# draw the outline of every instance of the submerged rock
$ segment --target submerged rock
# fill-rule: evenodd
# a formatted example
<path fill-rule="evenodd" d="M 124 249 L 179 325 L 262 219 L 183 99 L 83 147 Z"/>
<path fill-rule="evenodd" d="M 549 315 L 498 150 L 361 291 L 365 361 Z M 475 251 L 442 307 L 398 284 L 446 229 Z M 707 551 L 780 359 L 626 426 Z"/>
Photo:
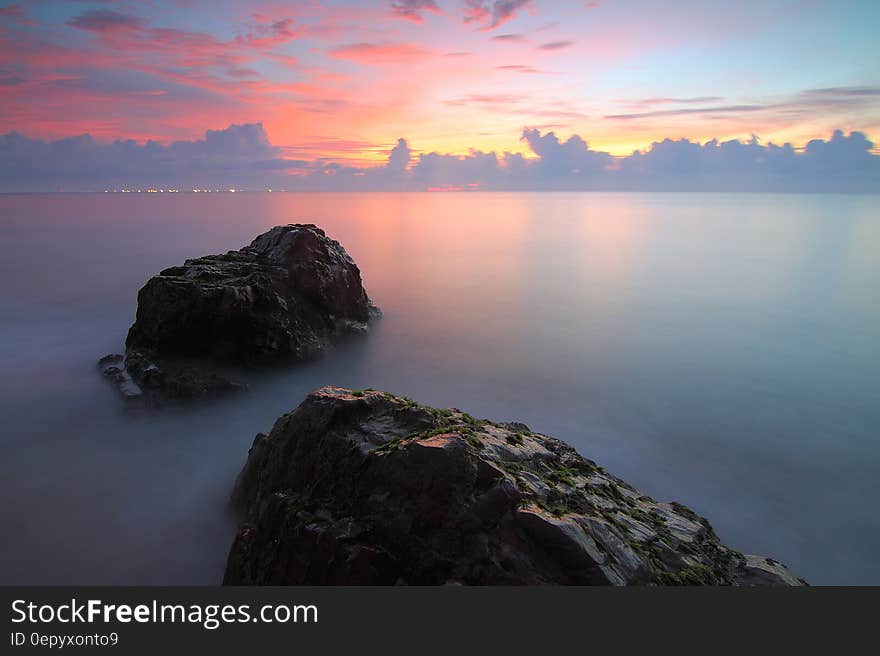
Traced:
<path fill-rule="evenodd" d="M 359 268 L 341 245 L 312 224 L 295 224 L 274 227 L 240 250 L 188 260 L 182 265 L 166 269 L 150 279 L 139 292 L 136 319 L 127 336 L 125 357 L 109 356 L 98 363 L 105 375 L 116 384 L 125 398 L 141 398 L 146 389 L 155 397 L 180 398 L 201 398 L 246 388 L 210 367 L 211 363 L 253 366 L 288 360 L 302 360 L 319 355 L 334 339 L 346 333 L 367 331 L 368 322 L 380 313 L 363 288 Z"/>
<path fill-rule="evenodd" d="M 115 385 L 124 399 L 129 402 L 141 402 L 150 407 L 170 400 L 192 400 L 216 397 L 246 390 L 247 386 L 209 369 L 204 365 L 194 365 L 175 359 L 162 360 L 148 356 L 136 349 L 129 349 L 126 354 L 111 354 L 100 359 L 98 365 L 103 375 Z"/>
<path fill-rule="evenodd" d="M 272 585 L 372 584 L 799 585 L 803 583 L 774 560 L 744 555 L 721 544 L 707 521 L 682 504 L 654 502 L 557 439 L 533 432 L 521 423 L 490 423 L 454 409 L 438 410 L 383 392 L 324 387 L 308 396 L 294 411 L 281 417 L 268 435 L 257 435 L 233 493 L 233 502 L 248 514 L 230 549 L 224 583 Z"/>

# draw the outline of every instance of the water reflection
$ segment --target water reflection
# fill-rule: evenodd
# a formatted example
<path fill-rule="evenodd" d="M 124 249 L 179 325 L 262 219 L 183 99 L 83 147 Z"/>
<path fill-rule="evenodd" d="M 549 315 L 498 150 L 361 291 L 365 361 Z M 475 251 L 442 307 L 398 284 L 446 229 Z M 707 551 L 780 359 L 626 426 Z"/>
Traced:
<path fill-rule="evenodd" d="M 880 583 L 880 523 L 874 511 L 880 455 L 875 429 L 880 425 L 878 308 L 880 232 L 877 197 L 708 194 L 256 194 L 132 197 L 105 195 L 0 196 L 0 361 L 0 406 L 7 421 L 0 475 L 6 538 L 0 549 L 0 583 L 213 583 L 219 579 L 234 522 L 224 514 L 226 496 L 252 438 L 319 384 L 374 386 L 498 419 L 517 419 L 562 438 L 658 498 L 680 499 L 709 516 L 722 538 L 744 550 L 774 555 L 812 582 Z M 322 361 L 254 377 L 252 393 L 241 399 L 138 419 L 129 418 L 92 370 L 96 356 L 118 349 L 133 315 L 135 293 L 150 274 L 194 255 L 237 248 L 273 224 L 314 221 L 343 243 L 362 268 L 367 289 L 386 313 L 371 337 L 346 341 Z"/>

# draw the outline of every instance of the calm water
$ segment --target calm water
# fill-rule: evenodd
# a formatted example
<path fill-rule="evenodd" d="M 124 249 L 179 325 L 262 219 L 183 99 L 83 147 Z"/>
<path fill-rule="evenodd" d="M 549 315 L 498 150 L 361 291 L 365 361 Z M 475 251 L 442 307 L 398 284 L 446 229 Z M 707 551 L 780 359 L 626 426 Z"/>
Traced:
<path fill-rule="evenodd" d="M 658 499 L 681 500 L 709 518 L 723 540 L 744 551 L 774 556 L 814 583 L 880 583 L 880 196 L 668 194 L 248 194 L 152 196 L 100 195 L 0 196 L 0 417 L 3 423 L 0 468 L 0 583 L 178 584 L 219 582 L 234 527 L 224 503 L 254 435 L 321 384 L 384 388 L 436 405 L 461 407 L 480 417 L 517 420 L 561 438 Z M 130 417 L 93 367 L 98 356 L 120 349 L 135 310 L 136 291 L 151 274 L 191 256 L 236 249 L 273 224 L 313 220 L 341 241 L 360 265 L 369 292 L 386 314 L 370 337 L 343 344 L 321 361 L 256 379 L 245 397 L 147 417 Z"/>

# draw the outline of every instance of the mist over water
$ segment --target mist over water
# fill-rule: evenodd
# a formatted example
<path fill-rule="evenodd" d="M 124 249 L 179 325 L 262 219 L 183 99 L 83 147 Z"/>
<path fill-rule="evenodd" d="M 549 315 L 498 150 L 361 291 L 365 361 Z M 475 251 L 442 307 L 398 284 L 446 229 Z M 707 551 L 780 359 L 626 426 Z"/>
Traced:
<path fill-rule="evenodd" d="M 0 466 L 0 584 L 218 584 L 237 521 L 226 512 L 226 500 L 253 438 L 315 388 L 327 384 L 385 389 L 434 405 L 458 407 L 476 416 L 521 422 L 562 439 L 656 499 L 681 501 L 708 517 L 722 540 L 735 548 L 776 558 L 812 583 L 880 584 L 880 487 L 880 196 L 731 194 L 235 194 L 0 196 L 0 412 L 3 424 Z M 274 224 L 313 221 L 342 243 L 360 266 L 368 292 L 385 313 L 370 336 L 345 341 L 319 361 L 250 376 L 251 392 L 237 398 L 132 417 L 94 367 L 99 356 L 120 350 L 136 308 L 136 293 L 150 275 L 190 257 L 238 248 Z"/>

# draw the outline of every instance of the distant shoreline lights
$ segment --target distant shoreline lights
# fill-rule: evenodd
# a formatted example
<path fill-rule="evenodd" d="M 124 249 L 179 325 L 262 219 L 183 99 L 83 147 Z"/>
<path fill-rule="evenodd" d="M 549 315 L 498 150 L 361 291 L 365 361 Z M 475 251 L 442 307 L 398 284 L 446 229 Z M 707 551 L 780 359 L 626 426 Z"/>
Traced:
<path fill-rule="evenodd" d="M 273 191 L 286 192 L 286 189 L 274 190 L 272 188 L 260 189 L 236 188 L 232 187 L 222 189 L 218 188 L 194 188 L 187 190 L 182 190 L 178 188 L 160 188 L 156 187 L 140 188 L 127 188 L 105 188 L 102 193 L 161 193 L 159 194 L 168 193 L 272 193 Z"/>

